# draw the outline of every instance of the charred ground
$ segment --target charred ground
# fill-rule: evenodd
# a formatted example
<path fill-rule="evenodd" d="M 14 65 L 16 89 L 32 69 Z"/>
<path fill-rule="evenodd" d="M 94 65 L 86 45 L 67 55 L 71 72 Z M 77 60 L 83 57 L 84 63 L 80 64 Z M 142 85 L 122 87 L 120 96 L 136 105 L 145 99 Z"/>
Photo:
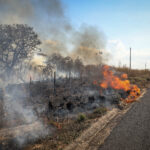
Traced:
<path fill-rule="evenodd" d="M 0 53 L 1 51 L 0 60 L 0 80 L 1 84 L 0 93 L 0 138 L 0 148 L 5 150 L 10 148 L 15 149 L 36 149 L 34 144 L 44 143 L 44 148 L 58 149 L 59 145 L 62 148 L 81 134 L 83 130 L 90 126 L 95 119 L 105 114 L 107 110 L 111 109 L 114 107 L 121 109 L 127 104 L 123 102 L 130 94 L 132 97 L 132 103 L 139 96 L 139 92 L 133 91 L 135 95 L 132 95 L 132 84 L 137 84 L 141 89 L 146 86 L 150 80 L 149 78 L 150 72 L 147 70 L 130 70 L 127 68 L 121 68 L 105 67 L 109 69 L 106 71 L 107 75 L 105 78 L 105 73 L 103 72 L 105 56 L 103 54 L 103 49 L 105 46 L 101 37 L 97 31 L 92 32 L 94 28 L 86 28 L 79 34 L 75 46 L 75 50 L 67 55 L 62 55 L 58 52 L 49 55 L 42 52 L 39 46 L 41 42 L 38 36 L 33 29 L 27 25 L 19 24 L 13 25 L 0 25 Z M 51 45 L 55 49 L 59 42 L 53 41 L 49 41 Z M 121 87 L 126 82 L 128 86 L 127 90 Z M 130 81 L 127 80 L 127 73 L 129 76 Z M 122 79 L 122 73 L 126 73 Z M 112 87 L 110 83 L 116 83 Z M 103 83 L 108 86 L 102 86 Z"/>
<path fill-rule="evenodd" d="M 107 110 L 113 107 L 118 107 L 122 109 L 124 105 L 121 105 L 120 98 L 126 98 L 130 94 L 120 90 L 114 90 L 110 88 L 104 91 L 102 95 L 100 93 L 100 87 L 94 85 L 92 81 L 85 78 L 79 79 L 81 78 L 57 78 L 55 84 L 55 91 L 54 88 L 54 80 L 38 81 L 31 81 L 30 83 L 22 84 L 12 84 L 7 86 L 6 89 L 1 89 L 1 129 L 11 128 L 22 125 L 29 125 L 39 120 L 44 124 L 44 128 L 48 128 L 55 132 L 48 134 L 50 135 L 43 136 L 46 138 L 37 138 L 30 141 L 26 140 L 23 145 L 17 144 L 15 139 L 13 137 L 10 139 L 6 137 L 6 139 L 1 141 L 1 148 L 5 149 L 9 149 L 10 146 L 15 149 L 32 148 L 37 146 L 38 144 L 45 143 L 41 148 L 48 146 L 52 149 L 57 149 L 58 146 L 63 147 L 72 141 L 76 138 L 93 122 L 95 118 L 99 117 L 104 114 Z M 36 117 L 27 123 L 24 116 L 17 111 L 14 116 L 9 116 L 10 114 L 6 114 L 3 110 L 4 105 L 3 104 L 4 100 L 4 96 L 7 92 L 11 94 L 16 99 L 11 99 L 11 101 L 16 101 L 16 103 L 22 102 L 23 107 L 28 108 L 32 108 L 33 112 Z M 148 73 L 149 73 L 147 70 L 147 77 L 140 76 L 143 80 L 147 80 L 146 84 L 142 86 L 146 87 L 149 82 Z M 79 116 L 82 112 L 83 116 Z M 29 133 L 28 137 L 32 137 Z M 129 78 L 134 79 L 132 76 Z M 71 86 L 69 85 L 71 81 Z M 25 95 L 20 93 L 25 93 Z"/>

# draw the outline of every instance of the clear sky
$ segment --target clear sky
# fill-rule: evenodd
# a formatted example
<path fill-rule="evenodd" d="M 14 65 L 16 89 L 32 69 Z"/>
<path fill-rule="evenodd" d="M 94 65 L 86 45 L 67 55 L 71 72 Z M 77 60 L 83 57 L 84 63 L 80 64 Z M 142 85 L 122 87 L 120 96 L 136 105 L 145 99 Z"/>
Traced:
<path fill-rule="evenodd" d="M 132 47 L 132 57 L 133 62 L 132 66 L 135 68 L 145 68 L 145 62 L 150 70 L 150 12 L 150 0 L 62 0 L 66 8 L 66 15 L 74 26 L 77 27 L 84 23 L 91 25 L 98 26 L 99 30 L 104 32 L 107 38 L 107 49 L 111 55 L 109 63 L 117 66 L 119 62 L 123 65 L 124 64 L 128 65 L 129 55 L 129 47 Z"/>

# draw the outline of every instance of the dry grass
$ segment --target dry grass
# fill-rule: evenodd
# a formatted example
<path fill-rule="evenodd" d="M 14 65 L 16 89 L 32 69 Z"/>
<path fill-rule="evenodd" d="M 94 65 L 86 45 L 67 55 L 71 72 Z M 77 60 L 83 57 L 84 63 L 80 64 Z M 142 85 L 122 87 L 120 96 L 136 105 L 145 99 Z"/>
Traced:
<path fill-rule="evenodd" d="M 132 84 L 134 84 L 138 85 L 138 87 L 142 88 L 140 89 L 147 88 L 150 83 L 150 71 L 148 70 L 143 70 L 133 69 L 129 70 L 129 68 L 124 67 L 120 68 L 122 67 L 115 68 L 117 67 L 113 68 L 119 72 L 125 73 L 127 74 L 129 79 Z"/>
<path fill-rule="evenodd" d="M 53 136 L 47 137 L 44 139 L 38 140 L 36 143 L 32 144 L 29 145 L 24 148 L 24 150 L 61 150 L 76 139 L 76 138 L 80 136 L 82 132 L 90 126 L 95 120 L 96 119 L 102 116 L 106 113 L 107 109 L 105 108 L 98 108 L 100 109 L 96 109 L 91 115 L 79 114 L 76 120 L 67 120 L 60 123 L 52 122 L 54 121 L 49 121 L 48 124 L 52 125 L 57 128 L 57 129 Z M 60 126 L 57 125 L 60 124 Z"/>

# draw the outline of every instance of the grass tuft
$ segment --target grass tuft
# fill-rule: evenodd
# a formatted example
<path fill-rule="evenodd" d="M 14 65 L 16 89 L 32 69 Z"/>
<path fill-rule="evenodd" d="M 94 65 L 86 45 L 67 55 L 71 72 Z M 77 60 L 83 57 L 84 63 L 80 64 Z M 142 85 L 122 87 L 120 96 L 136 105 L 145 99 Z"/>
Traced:
<path fill-rule="evenodd" d="M 85 114 L 79 114 L 77 119 L 77 123 L 78 121 L 79 123 L 85 121 L 86 119 L 86 118 Z"/>

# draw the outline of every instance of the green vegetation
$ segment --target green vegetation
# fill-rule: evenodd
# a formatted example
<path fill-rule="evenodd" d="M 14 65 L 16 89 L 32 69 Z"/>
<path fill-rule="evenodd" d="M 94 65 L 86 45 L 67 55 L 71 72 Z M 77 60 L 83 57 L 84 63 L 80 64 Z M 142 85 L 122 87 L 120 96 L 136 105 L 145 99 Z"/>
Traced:
<path fill-rule="evenodd" d="M 103 116 L 107 111 L 107 108 L 105 107 L 98 107 L 100 108 L 96 108 L 93 112 L 93 113 L 90 114 L 89 113 L 88 118 L 93 119 Z"/>
<path fill-rule="evenodd" d="M 77 122 L 80 122 L 78 123 L 85 121 L 86 119 L 86 118 L 85 114 L 79 114 L 78 119 L 77 117 Z"/>
<path fill-rule="evenodd" d="M 102 115 L 106 113 L 107 112 L 107 108 L 105 107 L 102 107 L 95 109 L 93 113 L 95 114 L 99 114 Z"/>

